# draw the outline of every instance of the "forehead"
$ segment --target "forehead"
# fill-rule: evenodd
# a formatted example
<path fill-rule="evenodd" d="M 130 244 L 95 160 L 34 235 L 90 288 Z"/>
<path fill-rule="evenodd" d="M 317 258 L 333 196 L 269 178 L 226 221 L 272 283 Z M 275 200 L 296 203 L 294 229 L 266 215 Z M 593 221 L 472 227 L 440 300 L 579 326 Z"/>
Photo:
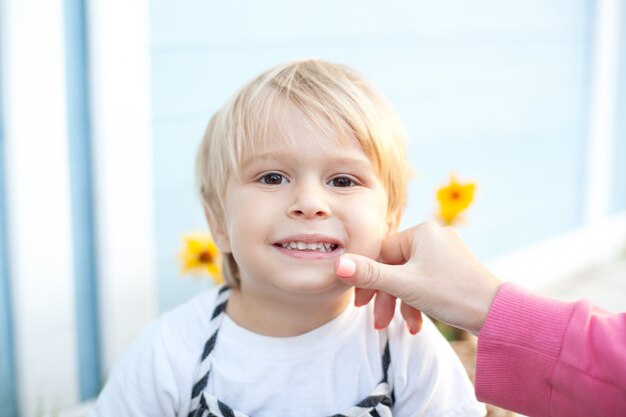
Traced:
<path fill-rule="evenodd" d="M 297 158 L 306 158 L 306 154 L 313 146 L 331 155 L 344 154 L 346 158 L 370 161 L 359 141 L 352 133 L 346 124 L 339 121 L 333 121 L 324 115 L 316 111 L 306 112 L 291 103 L 274 107 L 268 114 L 263 123 L 258 122 L 249 129 L 249 139 L 245 145 L 241 147 L 241 152 L 237 162 L 239 166 L 264 158 L 283 159 L 288 157 Z"/>

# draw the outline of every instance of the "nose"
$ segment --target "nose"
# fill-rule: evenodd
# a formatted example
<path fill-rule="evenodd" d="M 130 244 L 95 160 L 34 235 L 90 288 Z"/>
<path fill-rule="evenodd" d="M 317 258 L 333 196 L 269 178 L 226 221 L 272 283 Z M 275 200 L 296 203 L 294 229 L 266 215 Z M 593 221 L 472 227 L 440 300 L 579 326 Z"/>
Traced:
<path fill-rule="evenodd" d="M 331 213 L 330 207 L 328 201 L 326 192 L 321 184 L 302 183 L 294 189 L 294 198 L 292 203 L 288 209 L 288 213 L 289 217 L 297 219 L 324 219 L 329 217 Z"/>

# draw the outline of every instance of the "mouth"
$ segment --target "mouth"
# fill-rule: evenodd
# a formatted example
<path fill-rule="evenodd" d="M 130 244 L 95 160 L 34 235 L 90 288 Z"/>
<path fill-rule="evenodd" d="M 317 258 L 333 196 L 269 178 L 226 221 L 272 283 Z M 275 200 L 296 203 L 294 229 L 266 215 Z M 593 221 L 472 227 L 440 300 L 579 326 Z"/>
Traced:
<path fill-rule="evenodd" d="M 312 242 L 293 241 L 289 242 L 284 242 L 275 244 L 275 246 L 281 247 L 285 249 L 298 251 L 319 252 L 323 253 L 335 251 L 339 246 L 338 244 L 329 242 Z"/>
<path fill-rule="evenodd" d="M 341 250 L 343 246 L 338 240 L 326 236 L 318 235 L 298 235 L 286 238 L 274 243 L 275 247 L 285 254 L 297 257 L 305 257 L 309 258 L 333 256 Z"/>

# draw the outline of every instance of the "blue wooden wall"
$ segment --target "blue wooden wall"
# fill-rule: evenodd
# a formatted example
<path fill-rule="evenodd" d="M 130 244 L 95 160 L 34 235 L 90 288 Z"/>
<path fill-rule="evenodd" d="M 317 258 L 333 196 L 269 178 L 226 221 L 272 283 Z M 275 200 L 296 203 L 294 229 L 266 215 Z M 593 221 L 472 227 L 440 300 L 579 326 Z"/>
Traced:
<path fill-rule="evenodd" d="M 617 93 L 616 130 L 614 148 L 613 151 L 614 157 L 612 162 L 613 166 L 612 197 L 611 210 L 614 214 L 626 210 L 626 1 L 621 1 L 620 29 L 619 42 Z"/>

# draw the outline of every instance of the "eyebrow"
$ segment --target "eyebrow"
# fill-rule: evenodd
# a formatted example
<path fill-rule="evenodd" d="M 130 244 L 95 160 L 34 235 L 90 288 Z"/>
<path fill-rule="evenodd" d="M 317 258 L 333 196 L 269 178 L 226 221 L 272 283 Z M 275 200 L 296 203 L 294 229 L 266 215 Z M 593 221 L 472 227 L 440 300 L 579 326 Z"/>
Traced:
<path fill-rule="evenodd" d="M 347 157 L 343 156 L 333 156 L 327 159 L 328 163 L 344 166 L 350 166 L 365 169 L 375 170 L 373 163 L 368 159 Z M 270 152 L 266 152 L 259 154 L 253 155 L 243 160 L 241 167 L 249 166 L 249 165 L 258 161 L 269 160 L 282 160 L 290 157 L 291 153 L 283 151 L 274 151 Z"/>
<path fill-rule="evenodd" d="M 242 160 L 241 165 L 242 167 L 261 160 L 280 160 L 288 157 L 289 153 L 282 151 L 274 151 L 270 152 L 266 152 L 259 154 L 252 155 Z"/>

